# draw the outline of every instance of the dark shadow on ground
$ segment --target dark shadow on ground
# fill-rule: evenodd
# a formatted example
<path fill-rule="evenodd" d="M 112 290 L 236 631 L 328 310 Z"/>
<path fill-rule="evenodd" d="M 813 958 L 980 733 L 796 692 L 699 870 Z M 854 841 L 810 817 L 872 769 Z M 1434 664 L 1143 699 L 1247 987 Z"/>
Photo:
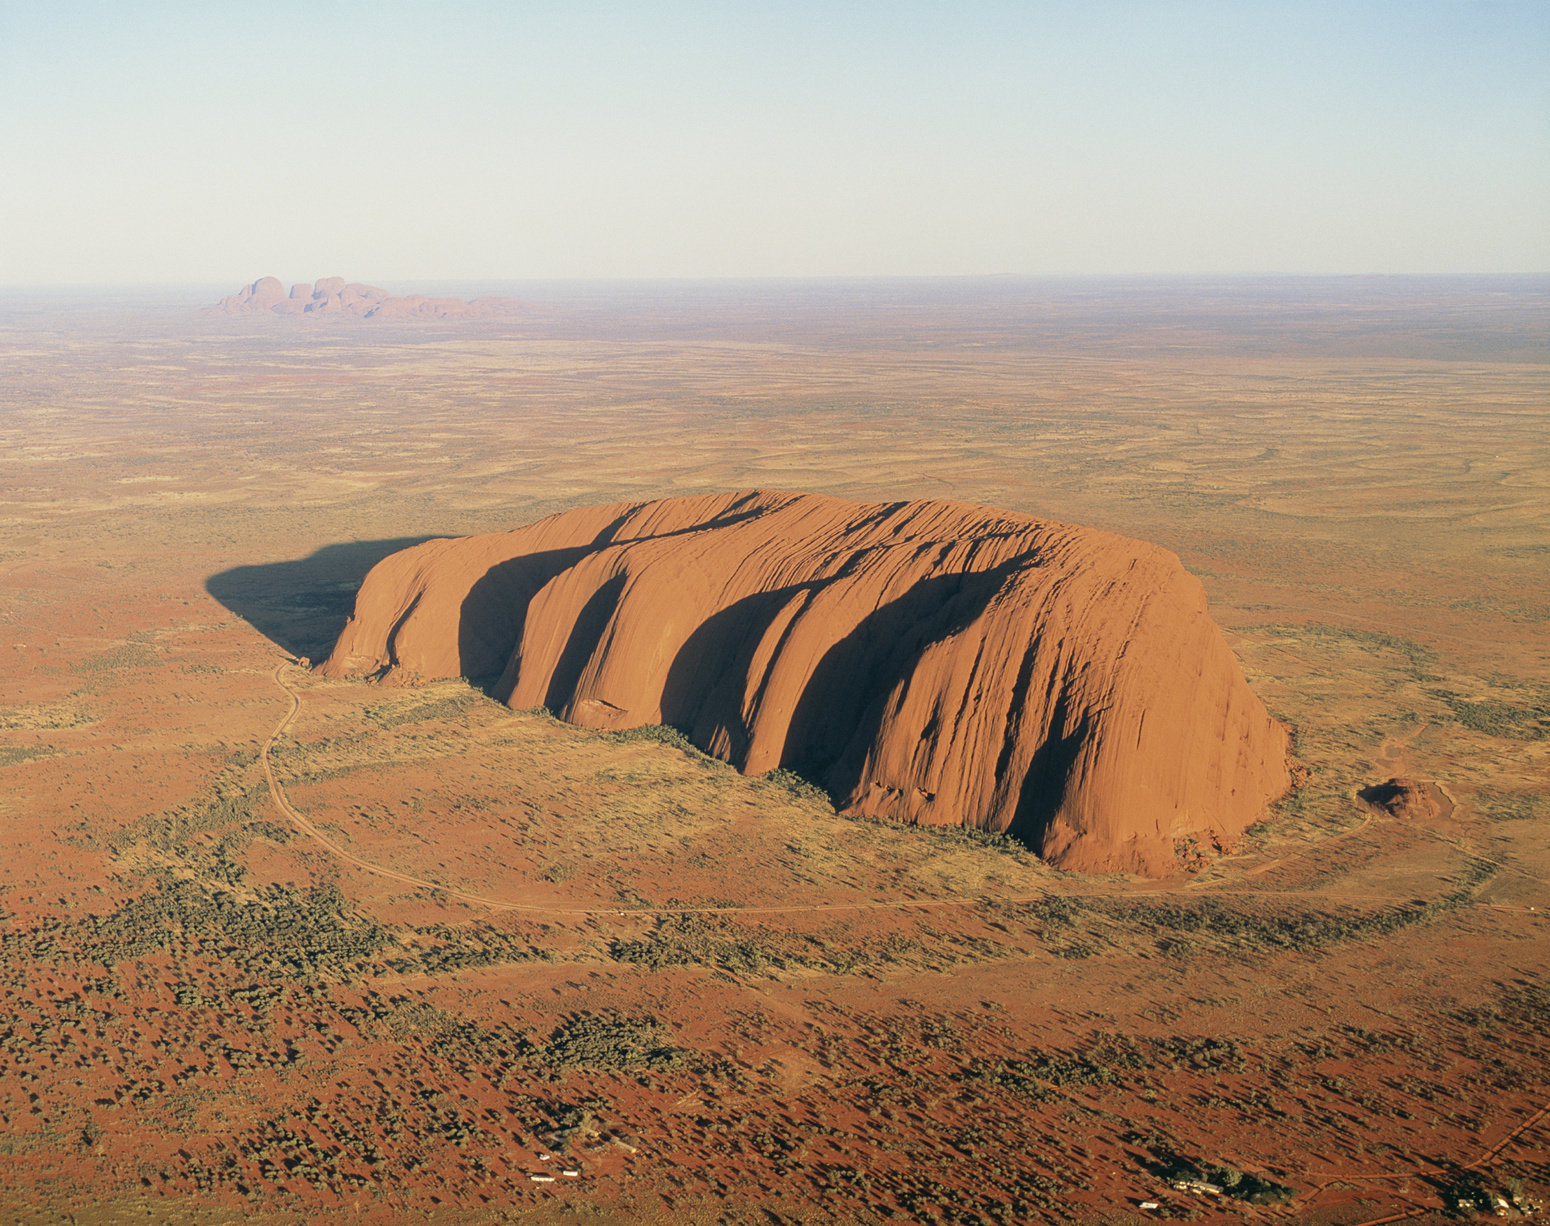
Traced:
<path fill-rule="evenodd" d="M 288 653 L 318 661 L 330 653 L 353 609 L 355 595 L 369 570 L 387 555 L 434 538 L 423 536 L 325 545 L 306 558 L 232 568 L 209 577 L 204 585 L 210 595 Z"/>

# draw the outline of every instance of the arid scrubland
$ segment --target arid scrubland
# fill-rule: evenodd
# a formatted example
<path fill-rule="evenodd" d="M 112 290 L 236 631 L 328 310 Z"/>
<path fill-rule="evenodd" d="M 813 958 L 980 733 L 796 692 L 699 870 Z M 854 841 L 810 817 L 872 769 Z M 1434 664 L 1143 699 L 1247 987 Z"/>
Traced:
<path fill-rule="evenodd" d="M 1247 1216 L 1348 1224 L 1446 1209 L 1498 1187 L 1549 1200 L 1550 997 L 1544 988 L 1550 895 L 1550 309 L 1542 280 L 963 283 L 544 288 L 521 319 L 431 323 L 198 316 L 197 305 L 17 299 L 0 309 L 0 1213 L 18 1222 L 944 1221 Z M 1056 873 L 1011 841 L 842 818 L 800 777 L 744 778 L 661 729 L 602 735 L 503 707 L 461 680 L 393 688 L 280 670 L 302 703 L 267 758 L 302 827 L 273 802 L 262 750 L 291 705 L 276 666 L 329 651 L 366 569 L 391 550 L 428 537 L 500 530 L 586 504 L 745 488 L 821 491 L 867 502 L 943 496 L 1106 529 L 1168 547 L 1200 578 L 1252 687 L 1293 730 L 1301 786 L 1227 857 L 1187 849 L 1164 882 Z M 1358 794 L 1393 777 L 1438 784 L 1446 805 L 1398 813 Z M 1193 1172 L 1237 1193 L 1221 1199 L 1170 1190 L 1167 1179 Z"/>

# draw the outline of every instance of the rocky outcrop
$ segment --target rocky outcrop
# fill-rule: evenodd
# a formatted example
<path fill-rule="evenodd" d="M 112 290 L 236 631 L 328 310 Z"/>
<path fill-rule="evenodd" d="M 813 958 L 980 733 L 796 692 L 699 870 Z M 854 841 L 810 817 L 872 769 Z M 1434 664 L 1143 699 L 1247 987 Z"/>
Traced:
<path fill-rule="evenodd" d="M 1372 812 L 1410 821 L 1425 821 L 1448 817 L 1454 812 L 1454 803 L 1436 782 L 1402 778 L 1393 778 L 1383 783 L 1371 785 L 1358 791 L 1358 799 Z"/>
<path fill-rule="evenodd" d="M 1253 694 L 1208 612 L 1203 589 L 1170 552 L 1120 536 L 960 503 L 929 501 L 863 505 L 811 494 L 746 492 L 574 510 L 512 532 L 429 542 L 386 558 L 368 574 L 348 625 L 322 671 L 331 676 L 376 674 L 393 679 L 499 675 L 495 693 L 516 709 L 547 706 L 566 721 L 602 730 L 665 722 L 684 728 L 699 747 L 753 775 L 787 765 L 824 782 L 842 811 L 911 822 L 1013 832 L 1061 868 L 1163 875 L 1173 870 L 1177 846 L 1225 848 L 1289 786 L 1286 733 Z"/>
<path fill-rule="evenodd" d="M 314 284 L 300 283 L 292 286 L 288 294 L 279 279 L 266 276 L 216 304 L 210 311 L 224 314 L 270 313 L 282 315 L 340 315 L 387 319 L 446 319 L 489 318 L 518 314 L 530 309 L 531 305 L 515 298 L 492 296 L 467 301 L 447 297 L 433 298 L 420 295 L 395 296 L 377 287 L 344 281 L 341 277 L 323 278 Z"/>

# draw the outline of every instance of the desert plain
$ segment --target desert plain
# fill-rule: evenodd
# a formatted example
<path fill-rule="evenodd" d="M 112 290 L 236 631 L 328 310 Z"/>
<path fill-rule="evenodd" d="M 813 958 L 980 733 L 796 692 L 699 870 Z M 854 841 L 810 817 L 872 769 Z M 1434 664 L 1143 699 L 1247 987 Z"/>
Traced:
<path fill-rule="evenodd" d="M 201 314 L 220 294 L 10 295 L 0 307 L 0 1219 L 21 1223 L 713 1223 L 1274 1220 L 1345 1225 L 1490 1212 L 1489 1195 L 1517 1192 L 1507 1217 L 1550 1204 L 1550 430 L 1550 287 L 1542 279 L 1261 279 L 1212 281 L 974 280 L 522 287 L 526 310 L 494 319 L 409 320 Z M 577 506 L 746 489 L 809 491 L 874 503 L 940 497 L 1108 530 L 1171 549 L 1199 580 L 1252 689 L 1291 730 L 1297 787 L 1228 851 L 1184 847 L 1165 878 L 1057 872 L 1014 840 L 839 816 L 823 791 L 791 771 L 746 778 L 665 727 L 598 733 L 495 702 L 478 679 L 389 686 L 317 675 L 372 564 L 426 538 L 506 530 Z M 1222 1197 L 1169 1185 L 1189 1174 L 1228 1188 Z M 1392 779 L 1416 781 L 1416 803 L 1392 804 Z"/>

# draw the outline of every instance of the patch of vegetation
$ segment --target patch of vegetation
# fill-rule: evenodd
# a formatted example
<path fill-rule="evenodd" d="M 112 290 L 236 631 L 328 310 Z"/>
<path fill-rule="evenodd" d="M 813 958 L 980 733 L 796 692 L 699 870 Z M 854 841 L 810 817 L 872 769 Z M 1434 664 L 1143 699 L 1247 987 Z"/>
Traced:
<path fill-rule="evenodd" d="M 1550 988 L 1540 984 L 1521 984 L 1501 992 L 1495 1004 L 1461 1010 L 1455 1016 L 1467 1026 L 1485 1032 L 1498 1031 L 1519 1039 L 1531 1035 L 1550 1039 Z"/>
<path fill-rule="evenodd" d="M 1060 1088 L 1097 1086 L 1117 1083 L 1120 1079 L 1113 1071 L 1082 1056 L 1066 1056 L 1059 1053 L 1034 1052 L 1028 1061 L 1020 1062 L 1028 1075 Z"/>
<path fill-rule="evenodd" d="M 1474 731 L 1505 739 L 1540 740 L 1550 736 L 1550 707 L 1542 703 L 1516 704 L 1493 700 L 1471 701 L 1452 691 L 1434 689 L 1427 692 L 1447 704 L 1460 724 Z"/>
<path fill-rule="evenodd" d="M 595 1141 L 616 1138 L 625 1142 L 625 1136 L 604 1124 L 600 1114 L 611 1106 L 606 1100 L 593 1097 L 577 1103 L 542 1103 L 539 1108 L 545 1118 L 539 1134 L 548 1146 L 564 1153 L 573 1141 Z"/>
<path fill-rule="evenodd" d="M 940 845 L 955 845 L 987 849 L 1011 856 L 1024 864 L 1035 865 L 1042 863 L 1025 842 L 1008 833 L 988 831 L 963 826 L 920 826 L 915 828 L 924 832 Z"/>
<path fill-rule="evenodd" d="M 1027 1061 L 1014 1059 L 996 1061 L 992 1064 L 975 1061 L 971 1063 L 965 1079 L 969 1084 L 982 1088 L 994 1087 L 1006 1090 L 1017 1096 L 1036 1102 L 1047 1102 L 1057 1097 L 1035 1073 Z"/>
<path fill-rule="evenodd" d="M 258 984 L 233 990 L 230 994 L 232 999 L 246 1004 L 259 1014 L 264 1014 L 270 1012 L 285 999 L 287 989 L 277 985 Z"/>
<path fill-rule="evenodd" d="M 1473 1218 L 1489 1211 L 1491 1207 L 1491 1189 L 1484 1175 L 1478 1171 L 1458 1171 L 1440 1180 L 1439 1193 L 1448 1216 L 1456 1218 Z"/>
<path fill-rule="evenodd" d="M 904 1173 L 896 1177 L 895 1197 L 898 1205 L 916 1222 L 938 1221 L 956 1226 L 968 1226 L 988 1221 L 1007 1225 L 1026 1222 L 1037 1216 L 1068 1216 L 1070 1206 L 1066 1197 L 1067 1185 L 1056 1179 L 1029 1169 L 1024 1165 L 1017 1169 L 1004 1169 L 998 1173 L 993 1192 L 987 1188 L 976 1191 L 947 1185 L 923 1172 Z"/>
<path fill-rule="evenodd" d="M 706 757 L 692 742 L 683 729 L 672 725 L 658 724 L 641 726 L 603 734 L 610 740 L 619 743 L 653 742 L 679 749 L 693 756 Z"/>
<path fill-rule="evenodd" d="M 73 671 L 89 678 L 98 679 L 104 675 L 126 670 L 159 666 L 162 662 L 161 657 L 153 650 L 131 636 L 130 640 L 104 653 L 84 658 L 75 665 Z"/>
<path fill-rule="evenodd" d="M 1001 1060 L 993 1064 L 971 1061 L 965 1081 L 976 1088 L 998 1087 L 1034 1101 L 1050 1101 L 1060 1091 L 1068 1092 L 1123 1085 L 1146 1088 L 1150 1072 L 1172 1074 L 1185 1070 L 1218 1078 L 1226 1074 L 1241 1075 L 1248 1070 L 1248 1053 L 1239 1041 L 1228 1038 L 1185 1035 L 1151 1038 L 1100 1032 L 1087 1044 L 1074 1052 L 1031 1051 L 1026 1058 Z M 1246 1113 L 1262 1117 L 1267 1109 L 1266 1101 L 1229 1103 Z"/>
<path fill-rule="evenodd" d="M 1218 1189 L 1223 1196 L 1257 1205 L 1285 1204 L 1295 1196 L 1295 1189 L 1267 1178 L 1225 1166 L 1199 1165 L 1195 1163 L 1174 1159 L 1163 1172 L 1163 1177 L 1172 1182 L 1204 1183 Z"/>
<path fill-rule="evenodd" d="M 708 771 L 721 771 L 733 769 L 725 761 L 704 752 L 693 743 L 684 729 L 671 725 L 644 725 L 633 728 L 594 733 L 618 744 L 643 743 L 655 743 L 678 750 L 693 763 Z M 553 716 L 545 708 L 543 714 Z"/>
<path fill-rule="evenodd" d="M 182 855 L 190 853 L 187 845 L 195 836 L 229 827 L 238 827 L 259 819 L 255 811 L 267 795 L 267 787 L 259 783 L 239 791 L 240 784 L 228 783 L 203 803 L 179 808 L 158 817 L 147 818 L 116 833 L 110 841 L 116 849 L 122 849 L 144 838 L 157 850 Z"/>
<path fill-rule="evenodd" d="M 0 729 L 11 730 L 22 729 L 30 731 L 54 730 L 78 727 L 91 721 L 73 705 L 74 694 L 59 703 L 4 707 L 0 707 Z"/>
<path fill-rule="evenodd" d="M 387 964 L 400 973 L 413 972 L 435 974 L 473 968 L 529 961 L 544 956 L 544 952 L 513 935 L 486 923 L 470 927 L 453 927 L 445 925 L 416 926 L 410 930 L 416 935 L 409 942 L 409 956 L 389 959 Z"/>
<path fill-rule="evenodd" d="M 781 767 L 758 777 L 758 781 L 768 786 L 785 792 L 796 800 L 816 803 L 833 809 L 832 800 L 827 790 L 800 773 L 785 767 Z"/>
<path fill-rule="evenodd" d="M 742 973 L 758 972 L 770 966 L 782 968 L 789 964 L 759 935 L 715 917 L 688 914 L 663 916 L 649 937 L 640 940 L 614 941 L 609 951 L 616 960 L 659 969 L 670 966 L 711 965 Z"/>
<path fill-rule="evenodd" d="M 896 934 L 850 946 L 799 933 L 780 933 L 744 926 L 731 917 L 711 914 L 664 915 L 650 935 L 642 940 L 616 940 L 609 949 L 615 959 L 657 969 L 674 966 L 699 965 L 745 974 L 798 968 L 832 974 L 850 974 L 859 968 L 880 965 L 936 965 L 923 943 Z M 958 960 L 949 956 L 947 964 Z"/>
<path fill-rule="evenodd" d="M 453 1031 L 457 1021 L 450 1013 L 422 1001 L 413 1001 L 403 998 L 394 998 L 385 1006 L 379 1006 L 373 1010 L 372 1019 L 381 1023 L 388 1033 L 396 1039 L 438 1037 Z M 365 1019 L 353 1019 L 359 1028 L 364 1028 Z"/>
<path fill-rule="evenodd" d="M 1484 860 L 1471 859 L 1455 890 L 1434 900 L 1413 902 L 1365 915 L 1340 916 L 1319 912 L 1264 911 L 1230 906 L 1215 898 L 1196 903 L 1108 900 L 1094 901 L 1092 908 L 1133 927 L 1166 933 L 1157 942 L 1160 951 L 1175 956 L 1189 956 L 1208 944 L 1223 946 L 1234 952 L 1314 952 L 1352 941 L 1375 939 L 1435 920 L 1474 901 L 1478 886 L 1495 875 L 1497 867 Z"/>
<path fill-rule="evenodd" d="M 1404 637 L 1385 633 L 1313 623 L 1303 625 L 1281 624 L 1268 624 L 1244 627 L 1239 632 L 1246 634 L 1257 633 L 1272 634 L 1284 637 L 1308 637 L 1336 643 L 1348 643 L 1370 650 L 1387 650 L 1403 656 L 1408 663 L 1410 672 L 1418 677 L 1425 675 L 1439 660 L 1438 654 L 1435 650 Z"/>
<path fill-rule="evenodd" d="M 1027 926 L 1035 931 L 1047 952 L 1056 957 L 1078 959 L 1093 956 L 1100 950 L 1092 941 L 1093 934 L 1089 930 L 1095 922 L 1101 923 L 1103 917 L 1088 908 L 1083 900 L 1050 893 L 1034 903 L 1016 903 L 990 902 L 986 908 L 989 913 Z"/>
<path fill-rule="evenodd" d="M 0 745 L 0 768 L 16 765 L 23 762 L 55 756 L 60 751 L 50 746 L 18 746 Z"/>
<path fill-rule="evenodd" d="M 632 1020 L 614 1016 L 582 1015 L 560 1027 L 536 1053 L 538 1060 L 559 1072 L 577 1069 L 627 1069 L 648 1068 L 658 1070 L 675 1067 L 684 1060 L 686 1052 L 671 1045 L 669 1032 L 653 1018 Z"/>
<path fill-rule="evenodd" d="M 1228 1038 L 1177 1035 L 1164 1038 L 1143 1038 L 1117 1033 L 1098 1033 L 1091 1046 L 1082 1053 L 1085 1060 L 1106 1070 L 1118 1069 L 1125 1076 L 1156 1070 L 1225 1073 L 1243 1073 L 1247 1066 L 1246 1053 L 1238 1041 Z"/>
<path fill-rule="evenodd" d="M 1481 789 L 1475 797 L 1475 806 L 1487 818 L 1494 821 L 1519 821 L 1550 817 L 1550 798 L 1542 793 L 1510 793 Z"/>
<path fill-rule="evenodd" d="M 461 718 L 478 699 L 478 693 L 472 691 L 454 696 L 412 706 L 392 703 L 378 704 L 364 708 L 362 715 L 383 729 L 392 729 L 406 724 L 431 720 L 449 720 Z"/>
<path fill-rule="evenodd" d="M 1035 920 L 1040 921 L 1048 928 L 1062 929 L 1076 927 L 1079 915 L 1086 908 L 1081 900 L 1052 894 L 1024 908 L 1024 913 Z"/>
<path fill-rule="evenodd" d="M 88 919 L 48 934 L 47 940 L 61 953 L 73 946 L 85 957 L 109 966 L 179 944 L 216 957 L 246 973 L 280 979 L 307 979 L 322 975 L 345 976 L 394 941 L 387 931 L 371 920 L 345 915 L 345 900 L 336 885 L 326 884 L 303 891 L 277 884 L 245 901 L 224 890 L 211 890 L 169 874 L 162 877 L 156 890 L 139 896 L 109 915 Z"/>
<path fill-rule="evenodd" d="M 294 830 L 288 826 L 284 826 L 265 820 L 257 820 L 244 823 L 243 829 L 250 836 L 264 838 L 277 844 L 284 845 L 290 842 L 295 836 Z"/>

